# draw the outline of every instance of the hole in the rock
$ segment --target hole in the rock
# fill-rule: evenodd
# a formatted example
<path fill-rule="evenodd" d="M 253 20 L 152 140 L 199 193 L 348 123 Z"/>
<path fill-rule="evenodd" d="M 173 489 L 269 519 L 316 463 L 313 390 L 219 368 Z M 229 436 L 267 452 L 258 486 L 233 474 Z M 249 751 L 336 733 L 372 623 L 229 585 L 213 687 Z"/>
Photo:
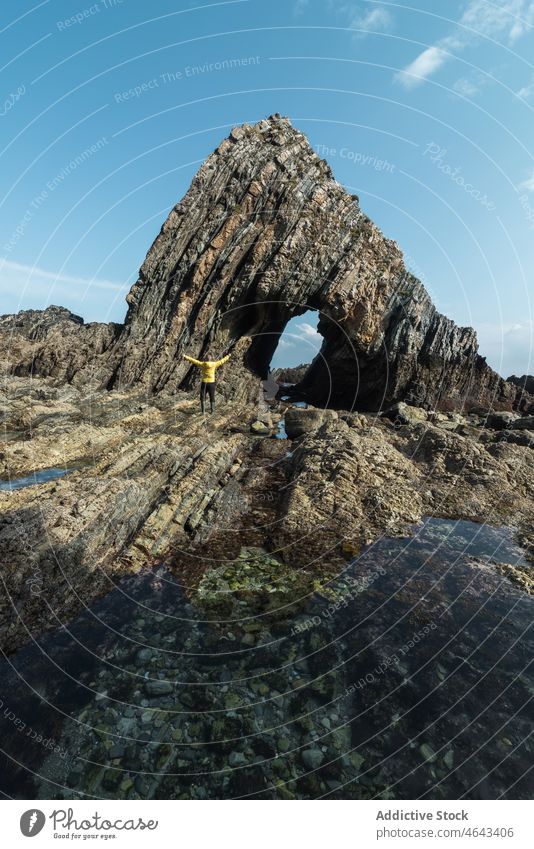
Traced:
<path fill-rule="evenodd" d="M 301 307 L 282 301 L 269 301 L 247 304 L 228 312 L 223 322 L 223 328 L 229 337 L 236 340 L 244 336 L 250 336 L 252 341 L 245 357 L 245 362 L 248 368 L 264 380 L 268 378 L 270 369 L 310 363 L 320 348 L 323 340 L 317 330 L 318 312 L 305 306 Z"/>
<path fill-rule="evenodd" d="M 283 304 L 281 310 L 276 310 L 255 334 L 247 358 L 247 365 L 263 379 L 267 379 L 271 370 L 278 368 L 287 368 L 310 363 L 321 346 L 322 338 L 317 331 L 318 313 L 313 310 L 305 310 L 300 313 L 288 315 Z"/>
<path fill-rule="evenodd" d="M 268 377 L 263 381 L 264 393 L 267 401 L 279 397 L 282 391 L 290 393 L 292 388 L 301 381 L 312 361 L 320 349 L 322 342 L 322 337 L 317 330 L 318 314 L 316 310 L 309 310 L 289 320 L 281 334 L 277 336 L 277 345 L 268 368 L 269 372 Z M 284 398 L 289 400 L 288 394 Z"/>
<path fill-rule="evenodd" d="M 250 345 L 244 356 L 245 365 L 263 380 L 267 398 L 275 396 L 272 370 L 283 369 L 288 371 L 304 364 L 309 366 L 285 381 L 296 386 L 291 393 L 291 401 L 302 399 L 318 407 L 331 407 L 341 409 L 354 409 L 356 400 L 370 408 L 379 403 L 383 393 L 383 373 L 382 350 L 365 357 L 350 345 L 341 325 L 317 304 L 298 305 L 280 300 L 274 301 L 251 301 L 228 310 L 218 331 L 232 345 L 244 336 L 251 339 Z M 370 373 L 362 395 L 360 384 L 361 363 Z"/>
<path fill-rule="evenodd" d="M 317 328 L 318 314 L 316 310 L 309 310 L 304 313 L 291 319 L 278 339 L 278 343 L 271 360 L 270 365 L 271 370 L 282 370 L 287 371 L 287 383 L 296 383 L 301 378 L 293 379 L 297 375 L 291 374 L 291 370 L 306 369 L 319 351 L 323 340 Z"/>

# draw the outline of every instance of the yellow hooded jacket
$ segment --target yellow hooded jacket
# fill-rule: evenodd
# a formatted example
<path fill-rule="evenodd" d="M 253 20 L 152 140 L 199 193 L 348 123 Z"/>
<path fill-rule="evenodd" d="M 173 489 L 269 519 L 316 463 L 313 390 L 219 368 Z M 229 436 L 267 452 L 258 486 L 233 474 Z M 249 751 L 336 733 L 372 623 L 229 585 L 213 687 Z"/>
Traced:
<path fill-rule="evenodd" d="M 213 361 L 200 361 L 188 355 L 184 355 L 185 358 L 193 364 L 201 369 L 201 382 L 206 383 L 211 383 L 215 382 L 215 373 L 217 368 L 225 363 L 230 358 L 229 354 L 219 360 Z"/>

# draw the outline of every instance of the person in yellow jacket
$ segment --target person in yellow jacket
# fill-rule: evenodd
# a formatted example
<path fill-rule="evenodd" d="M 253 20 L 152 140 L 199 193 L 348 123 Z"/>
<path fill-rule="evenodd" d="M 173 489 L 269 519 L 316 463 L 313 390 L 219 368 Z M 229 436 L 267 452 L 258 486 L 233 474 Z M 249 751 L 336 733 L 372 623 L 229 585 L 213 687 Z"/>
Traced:
<path fill-rule="evenodd" d="M 209 393 L 210 405 L 210 412 L 213 414 L 215 407 L 215 374 L 217 369 L 229 360 L 230 356 L 229 354 L 218 360 L 212 360 L 200 361 L 188 355 L 184 355 L 184 358 L 201 369 L 201 387 L 200 392 L 201 412 L 205 413 L 205 403 L 206 393 Z"/>

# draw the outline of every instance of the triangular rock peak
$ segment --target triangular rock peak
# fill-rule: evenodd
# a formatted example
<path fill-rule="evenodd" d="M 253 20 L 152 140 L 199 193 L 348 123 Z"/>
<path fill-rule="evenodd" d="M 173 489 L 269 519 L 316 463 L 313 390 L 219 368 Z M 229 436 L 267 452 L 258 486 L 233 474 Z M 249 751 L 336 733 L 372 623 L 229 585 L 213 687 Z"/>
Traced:
<path fill-rule="evenodd" d="M 67 378 L 77 382 L 91 378 L 110 388 L 139 384 L 149 391 L 187 389 L 197 377 L 182 355 L 186 352 L 203 359 L 232 353 L 232 360 L 221 375 L 221 386 L 229 398 L 256 397 L 258 378 L 265 378 L 280 335 L 289 319 L 311 308 L 319 311 L 323 345 L 300 385 L 311 402 L 320 406 L 377 408 L 397 400 L 414 398 L 420 406 L 446 402 L 460 407 L 467 400 L 491 406 L 511 405 L 517 391 L 489 368 L 477 352 L 476 333 L 470 328 L 461 328 L 437 312 L 422 284 L 406 270 L 399 246 L 387 239 L 362 211 L 357 198 L 337 183 L 327 162 L 318 157 L 303 134 L 286 119 L 277 114 L 254 125 L 237 126 L 201 166 L 184 198 L 173 208 L 152 245 L 127 298 L 129 308 L 124 325 L 106 333 L 90 325 L 75 329 L 86 341 L 79 347 L 88 354 L 71 359 Z M 32 360 L 39 373 L 48 373 L 42 352 Z"/>

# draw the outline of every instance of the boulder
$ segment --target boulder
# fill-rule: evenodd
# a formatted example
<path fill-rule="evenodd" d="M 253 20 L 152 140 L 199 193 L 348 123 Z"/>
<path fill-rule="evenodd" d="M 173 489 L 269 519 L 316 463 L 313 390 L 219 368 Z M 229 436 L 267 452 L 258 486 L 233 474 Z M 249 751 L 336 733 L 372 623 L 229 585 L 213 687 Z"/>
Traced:
<path fill-rule="evenodd" d="M 259 420 L 255 420 L 250 426 L 250 431 L 256 435 L 269 435 L 271 431 L 270 427 Z"/>
<path fill-rule="evenodd" d="M 402 401 L 395 404 L 386 411 L 382 413 L 383 416 L 400 425 L 411 425 L 420 423 L 422 421 L 427 421 L 428 417 L 427 411 L 421 408 L 409 405 Z"/>
<path fill-rule="evenodd" d="M 518 445 L 522 447 L 534 448 L 534 430 L 528 430 L 508 430 L 497 438 L 509 444 Z"/>
<path fill-rule="evenodd" d="M 506 411 L 494 412 L 488 414 L 485 423 L 486 427 L 496 430 L 503 430 L 513 425 L 514 420 L 518 418 L 516 414 Z"/>
<path fill-rule="evenodd" d="M 157 696 L 168 695 L 173 692 L 173 686 L 170 682 L 162 680 L 149 680 L 145 683 L 144 688 L 147 694 L 153 697 Z"/>
<path fill-rule="evenodd" d="M 534 415 L 517 418 L 511 423 L 511 428 L 515 430 L 534 430 Z"/>
<path fill-rule="evenodd" d="M 324 759 L 324 756 L 320 749 L 316 748 L 311 748 L 303 751 L 301 756 L 304 766 L 310 770 L 314 770 L 320 767 Z"/>
<path fill-rule="evenodd" d="M 339 418 L 346 423 L 349 427 L 357 429 L 363 428 L 367 426 L 367 420 L 364 415 L 354 412 L 352 413 L 339 414 Z"/>
<path fill-rule="evenodd" d="M 323 424 L 327 421 L 333 421 L 338 418 L 338 414 L 332 410 L 324 410 L 312 408 L 291 408 L 286 411 L 285 418 L 285 429 L 289 439 L 296 439 L 303 435 L 317 430 Z"/>

